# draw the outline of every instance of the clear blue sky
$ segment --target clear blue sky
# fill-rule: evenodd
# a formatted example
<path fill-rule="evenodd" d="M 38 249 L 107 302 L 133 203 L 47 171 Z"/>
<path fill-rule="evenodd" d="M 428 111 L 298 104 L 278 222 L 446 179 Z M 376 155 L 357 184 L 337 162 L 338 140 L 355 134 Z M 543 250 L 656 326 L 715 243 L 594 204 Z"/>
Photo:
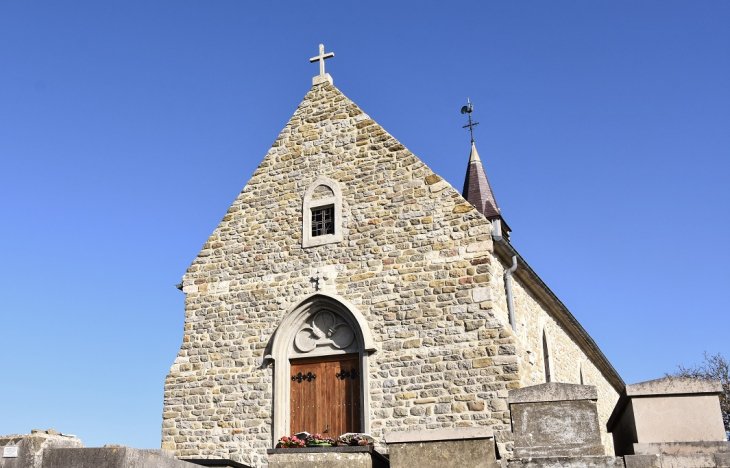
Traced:
<path fill-rule="evenodd" d="M 704 350 L 729 356 L 730 228 L 730 1 L 423 2 L 0 1 L 0 240 L 4 259 L 0 275 L 0 435 L 48 428 L 79 435 L 88 447 L 117 442 L 142 448 L 159 447 L 164 379 L 182 342 L 184 294 L 174 288 L 310 87 L 318 66 L 308 62 L 321 42 L 337 56 L 326 63 L 337 87 L 453 186 L 461 189 L 470 144 L 460 109 L 468 97 L 475 103 L 476 141 L 503 215 L 513 229 L 513 245 L 583 324 L 628 384 L 656 378 L 680 365 L 700 362 Z"/>

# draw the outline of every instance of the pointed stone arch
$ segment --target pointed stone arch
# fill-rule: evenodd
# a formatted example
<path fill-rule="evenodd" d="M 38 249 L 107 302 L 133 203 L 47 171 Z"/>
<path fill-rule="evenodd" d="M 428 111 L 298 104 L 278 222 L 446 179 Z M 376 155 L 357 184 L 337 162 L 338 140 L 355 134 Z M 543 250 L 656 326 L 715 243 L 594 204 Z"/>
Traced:
<path fill-rule="evenodd" d="M 368 324 L 356 307 L 343 298 L 330 294 L 319 292 L 304 298 L 286 314 L 275 331 L 267 347 L 270 353 L 265 357 L 274 363 L 272 404 L 273 416 L 272 447 L 281 436 L 290 435 L 290 411 L 291 359 L 310 357 L 324 357 L 348 354 L 357 354 L 360 366 L 360 404 L 362 432 L 370 432 L 369 404 L 369 355 L 376 350 Z"/>

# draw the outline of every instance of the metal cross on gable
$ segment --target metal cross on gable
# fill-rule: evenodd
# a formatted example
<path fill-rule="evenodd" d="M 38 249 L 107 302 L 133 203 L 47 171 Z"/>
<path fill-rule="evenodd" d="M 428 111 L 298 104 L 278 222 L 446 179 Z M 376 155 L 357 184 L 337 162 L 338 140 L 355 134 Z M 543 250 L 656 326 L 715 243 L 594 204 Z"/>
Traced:
<path fill-rule="evenodd" d="M 325 53 L 324 45 L 320 43 L 319 48 L 319 55 L 314 57 L 310 58 L 310 63 L 315 63 L 313 62 L 319 61 L 320 71 L 320 75 L 325 75 L 325 69 L 324 60 L 334 57 L 334 53 L 330 52 L 331 53 Z"/>

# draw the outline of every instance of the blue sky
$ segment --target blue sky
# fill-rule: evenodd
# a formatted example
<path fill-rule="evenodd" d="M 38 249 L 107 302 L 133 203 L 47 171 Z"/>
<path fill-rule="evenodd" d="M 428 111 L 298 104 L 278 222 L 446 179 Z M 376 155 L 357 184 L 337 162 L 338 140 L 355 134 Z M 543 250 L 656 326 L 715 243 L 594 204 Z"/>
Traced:
<path fill-rule="evenodd" d="M 0 239 L 4 252 L 0 280 L 0 435 L 50 428 L 80 436 L 88 447 L 117 442 L 146 449 L 159 447 L 164 379 L 182 341 L 184 295 L 174 287 L 305 95 L 318 68 L 308 62 L 322 42 L 337 55 L 326 63 L 337 87 L 453 186 L 461 190 L 470 143 L 460 110 L 468 96 L 475 105 L 475 140 L 516 248 L 586 328 L 628 384 L 660 377 L 677 366 L 701 361 L 703 351 L 729 356 L 730 199 L 727 182 L 730 166 L 730 2 L 619 1 L 499 2 L 359 2 L 7 1 L 0 3 Z"/>

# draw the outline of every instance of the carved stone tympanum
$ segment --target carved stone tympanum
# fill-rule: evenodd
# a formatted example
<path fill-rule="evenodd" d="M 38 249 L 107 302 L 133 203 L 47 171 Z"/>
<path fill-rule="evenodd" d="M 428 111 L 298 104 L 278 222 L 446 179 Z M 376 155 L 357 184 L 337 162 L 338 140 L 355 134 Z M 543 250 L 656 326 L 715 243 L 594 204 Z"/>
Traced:
<path fill-rule="evenodd" d="M 301 329 L 297 332 L 294 342 L 296 350 L 302 353 L 308 353 L 314 350 L 318 347 L 326 347 L 339 350 L 344 349 L 351 345 L 355 338 L 355 334 L 349 324 L 332 312 L 327 310 L 324 310 L 317 313 L 303 325 Z"/>

